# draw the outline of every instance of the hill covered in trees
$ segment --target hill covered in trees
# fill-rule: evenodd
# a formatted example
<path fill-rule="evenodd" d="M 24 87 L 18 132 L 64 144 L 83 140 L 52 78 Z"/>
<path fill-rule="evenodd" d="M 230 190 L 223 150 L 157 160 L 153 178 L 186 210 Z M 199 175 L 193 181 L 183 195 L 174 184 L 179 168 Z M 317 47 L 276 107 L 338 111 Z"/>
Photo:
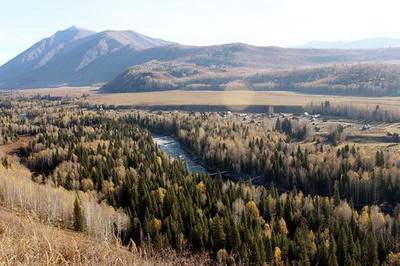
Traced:
<path fill-rule="evenodd" d="M 180 89 L 189 90 L 218 90 L 235 89 L 264 91 L 269 90 L 275 90 L 294 91 L 313 94 L 334 95 L 373 96 L 400 96 L 400 67 L 396 65 L 384 64 L 370 64 L 338 65 L 290 70 L 266 71 L 257 71 L 245 69 L 239 69 L 200 67 L 193 64 L 165 63 L 154 61 L 147 64 L 131 68 L 101 88 L 102 92 L 136 92 Z"/>

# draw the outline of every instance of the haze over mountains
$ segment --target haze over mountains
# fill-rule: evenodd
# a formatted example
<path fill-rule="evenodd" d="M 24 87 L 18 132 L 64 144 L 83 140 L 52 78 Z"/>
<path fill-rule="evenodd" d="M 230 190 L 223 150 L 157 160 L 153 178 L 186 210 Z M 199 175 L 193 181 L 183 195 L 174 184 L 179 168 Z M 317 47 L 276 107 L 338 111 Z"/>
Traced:
<path fill-rule="evenodd" d="M 0 88 L 28 88 L 62 86 L 82 86 L 108 83 L 131 67 L 145 64 L 154 60 L 161 62 L 168 62 L 174 64 L 188 64 L 201 68 L 206 68 L 207 73 L 216 69 L 229 70 L 234 72 L 238 69 L 246 69 L 252 71 L 271 69 L 289 69 L 309 67 L 316 67 L 335 64 L 349 64 L 370 62 L 389 63 L 395 63 L 400 62 L 400 48 L 376 49 L 369 50 L 361 49 L 308 49 L 253 46 L 239 43 L 209 46 L 185 46 L 172 42 L 149 37 L 132 31 L 111 31 L 95 32 L 73 26 L 40 41 L 24 52 L 0 67 Z"/>
<path fill-rule="evenodd" d="M 386 38 L 383 37 L 379 38 L 370 38 L 347 42 L 331 42 L 315 41 L 304 44 L 297 47 L 297 48 L 314 49 L 376 49 L 391 48 L 395 48 L 400 47 L 400 39 L 390 38 Z"/>

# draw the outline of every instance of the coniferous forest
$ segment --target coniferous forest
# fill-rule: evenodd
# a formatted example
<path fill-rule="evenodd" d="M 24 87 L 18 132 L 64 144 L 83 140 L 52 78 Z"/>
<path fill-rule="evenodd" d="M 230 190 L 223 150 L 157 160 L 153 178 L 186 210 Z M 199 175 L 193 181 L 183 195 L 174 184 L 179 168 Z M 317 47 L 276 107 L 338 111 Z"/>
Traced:
<path fill-rule="evenodd" d="M 29 138 L 28 144 L 18 150 L 18 156 L 33 173 L 32 180 L 38 183 L 94 195 L 98 202 L 104 202 L 115 208 L 121 208 L 129 217 L 129 227 L 117 235 L 123 244 L 133 242 L 139 246 L 150 243 L 157 250 L 172 248 L 179 252 L 208 253 L 213 259 L 212 264 L 247 265 L 398 265 L 400 257 L 400 157 L 398 153 L 383 150 L 372 153 L 365 148 L 354 145 L 340 145 L 340 129 L 333 137 L 338 143 L 313 136 L 309 125 L 283 119 L 277 120 L 271 129 L 212 113 L 156 112 L 109 110 L 86 108 L 64 99 L 31 98 L 2 101 L 0 106 L 1 144 L 13 143 L 21 137 Z M 151 135 L 155 133 L 173 136 L 210 171 L 220 173 L 215 175 L 190 173 L 183 161 L 168 156 L 155 143 Z M 79 200 L 74 203 L 74 230 L 85 230 Z M 7 168 L 7 156 L 1 162 Z"/>

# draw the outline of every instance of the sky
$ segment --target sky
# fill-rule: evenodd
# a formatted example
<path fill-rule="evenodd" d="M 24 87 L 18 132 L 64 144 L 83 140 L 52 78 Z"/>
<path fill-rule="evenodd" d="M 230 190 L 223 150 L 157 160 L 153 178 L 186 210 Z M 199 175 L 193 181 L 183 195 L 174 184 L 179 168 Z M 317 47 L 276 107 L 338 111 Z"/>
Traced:
<path fill-rule="evenodd" d="M 400 17 L 398 13 L 400 9 L 400 1 L 396 0 L 250 0 L 245 1 L 233 0 L 41 0 L 0 0 L 0 65 L 6 62 L 38 41 L 72 25 L 96 31 L 111 30 L 133 30 L 149 36 L 190 45 L 207 45 L 240 42 L 263 46 L 273 45 L 287 47 L 299 45 L 311 41 L 347 41 L 375 37 L 400 38 Z"/>

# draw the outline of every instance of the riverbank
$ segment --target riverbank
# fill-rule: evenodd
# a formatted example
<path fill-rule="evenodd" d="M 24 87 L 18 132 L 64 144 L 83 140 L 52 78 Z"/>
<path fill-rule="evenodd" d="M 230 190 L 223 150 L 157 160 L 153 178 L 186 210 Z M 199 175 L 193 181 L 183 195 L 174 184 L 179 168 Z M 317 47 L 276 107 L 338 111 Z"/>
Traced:
<path fill-rule="evenodd" d="M 190 173 L 210 174 L 205 167 L 198 163 L 194 160 L 193 156 L 186 152 L 179 142 L 179 141 L 170 136 L 152 135 L 154 142 L 166 153 L 171 157 L 178 158 L 184 161 Z"/>
<path fill-rule="evenodd" d="M 210 176 L 216 176 L 220 175 L 223 179 L 227 180 L 238 181 L 248 180 L 251 178 L 248 176 L 239 176 L 231 171 L 227 170 L 210 169 L 201 159 L 186 147 L 179 142 L 176 138 L 166 135 L 152 134 L 152 137 L 155 143 L 167 154 L 171 157 L 180 159 L 184 161 L 190 173 L 206 174 Z M 258 176 L 250 179 L 254 185 L 265 185 L 262 176 Z"/>

